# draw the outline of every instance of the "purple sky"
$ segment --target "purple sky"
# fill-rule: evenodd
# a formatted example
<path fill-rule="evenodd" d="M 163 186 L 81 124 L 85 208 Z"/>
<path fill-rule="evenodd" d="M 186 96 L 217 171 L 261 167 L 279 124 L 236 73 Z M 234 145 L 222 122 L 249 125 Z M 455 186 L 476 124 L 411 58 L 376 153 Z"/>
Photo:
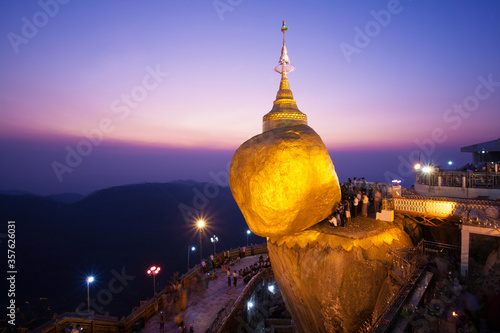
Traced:
<path fill-rule="evenodd" d="M 271 108 L 279 83 L 279 75 L 272 70 L 279 58 L 281 47 L 281 20 L 288 21 L 287 46 L 291 62 L 298 69 L 288 76 L 298 107 L 308 115 L 309 125 L 323 138 L 342 181 L 354 176 L 382 181 L 392 178 L 412 179 L 405 166 L 421 151 L 423 158 L 441 164 L 451 159 L 457 164 L 468 162 L 471 155 L 459 153 L 459 147 L 500 138 L 500 20 L 500 3 L 496 1 L 285 1 L 242 0 L 130 1 L 76 1 L 60 0 L 22 1 L 8 0 L 1 3 L 0 30 L 4 37 L 0 51 L 1 80 L 0 99 L 0 190 L 16 189 L 45 194 L 68 192 L 88 193 L 111 185 L 180 179 L 211 180 L 211 175 L 224 173 L 234 151 L 241 143 L 261 132 L 261 119 Z M 67 161 L 69 151 L 80 152 L 80 158 Z"/>

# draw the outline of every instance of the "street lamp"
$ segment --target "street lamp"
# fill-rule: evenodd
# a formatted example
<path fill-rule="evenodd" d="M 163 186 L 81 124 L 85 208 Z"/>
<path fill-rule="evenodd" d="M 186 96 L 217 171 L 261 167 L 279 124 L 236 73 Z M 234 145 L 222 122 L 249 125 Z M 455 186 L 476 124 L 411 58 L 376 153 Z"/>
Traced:
<path fill-rule="evenodd" d="M 219 241 L 217 236 L 215 234 L 212 238 L 211 236 L 211 241 L 214 245 L 214 257 L 216 253 L 216 243 Z"/>
<path fill-rule="evenodd" d="M 188 246 L 187 261 L 187 270 L 188 272 L 190 268 L 189 264 L 190 254 L 190 250 L 194 252 L 197 249 L 193 246 Z"/>
<path fill-rule="evenodd" d="M 202 232 L 205 225 L 205 222 L 203 220 L 199 220 L 197 223 L 197 226 L 200 232 L 199 240 L 200 244 L 200 264 L 203 259 L 202 253 Z"/>
<path fill-rule="evenodd" d="M 251 231 L 249 230 L 246 231 L 247 235 L 247 246 L 248 248 L 249 236 L 251 233 Z"/>
<path fill-rule="evenodd" d="M 156 296 L 156 292 L 155 287 L 156 287 L 155 282 L 155 277 L 159 272 L 161 267 L 153 266 L 151 268 L 147 270 L 147 273 L 150 277 L 151 275 L 153 276 L 154 292 L 154 296 Z"/>
<path fill-rule="evenodd" d="M 93 282 L 94 281 L 94 277 L 92 276 L 88 276 L 86 280 L 87 284 L 87 292 L 88 308 L 88 312 L 90 316 L 90 306 L 89 289 L 89 284 Z"/>
<path fill-rule="evenodd" d="M 431 173 L 433 170 L 432 166 L 428 165 L 422 167 L 422 172 L 426 173 L 427 174 Z"/>

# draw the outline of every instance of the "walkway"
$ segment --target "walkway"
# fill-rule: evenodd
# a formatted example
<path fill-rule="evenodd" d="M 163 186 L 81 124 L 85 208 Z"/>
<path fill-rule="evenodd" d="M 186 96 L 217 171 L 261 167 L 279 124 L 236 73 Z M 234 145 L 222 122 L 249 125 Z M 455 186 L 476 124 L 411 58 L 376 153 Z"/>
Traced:
<path fill-rule="evenodd" d="M 180 315 L 184 317 L 185 324 L 188 328 L 192 325 L 195 333 L 204 333 L 210 326 L 216 317 L 220 309 L 231 299 L 236 300 L 243 290 L 245 285 L 241 277 L 238 278 L 237 286 L 227 287 L 227 275 L 220 268 L 215 271 L 220 278 L 210 281 L 207 289 L 203 286 L 203 290 L 200 292 L 193 291 L 187 300 L 187 307 L 186 311 L 181 311 Z M 240 260 L 240 263 L 230 267 L 231 271 L 235 270 L 238 271 L 257 262 L 260 255 L 248 256 Z M 160 320 L 159 314 L 155 314 L 146 324 L 141 332 L 159 332 Z M 165 318 L 165 332 L 179 332 L 178 328 L 175 324 L 175 316 Z"/>

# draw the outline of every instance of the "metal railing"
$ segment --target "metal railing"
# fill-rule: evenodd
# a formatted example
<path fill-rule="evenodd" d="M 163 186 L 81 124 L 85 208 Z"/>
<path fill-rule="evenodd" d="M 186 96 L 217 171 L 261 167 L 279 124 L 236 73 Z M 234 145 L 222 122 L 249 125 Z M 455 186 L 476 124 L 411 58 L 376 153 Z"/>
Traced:
<path fill-rule="evenodd" d="M 223 307 L 218 313 L 215 319 L 212 323 L 210 327 L 204 332 L 206 333 L 215 333 L 219 330 L 228 314 L 229 314 L 232 308 L 234 303 L 234 299 L 230 298 Z"/>
<path fill-rule="evenodd" d="M 425 262 L 422 261 L 423 255 L 447 255 L 452 257 L 459 258 L 461 249 L 459 246 L 423 240 L 413 248 L 400 248 L 390 249 L 389 254 L 392 258 L 392 264 L 391 271 L 401 279 L 402 284 L 400 288 L 388 302 L 384 309 L 370 326 L 369 319 L 363 324 L 360 332 L 372 332 L 387 331 L 392 327 L 392 322 L 400 312 L 406 299 L 422 276 L 425 271 L 423 266 Z M 391 318 L 388 318 L 391 311 Z M 384 325 L 383 329 L 379 328 Z"/>
<path fill-rule="evenodd" d="M 431 197 L 431 198 L 419 195 L 414 195 L 399 197 L 391 199 L 384 199 L 381 206 L 400 212 L 404 212 L 445 217 L 454 217 L 463 224 L 467 224 L 500 229 L 500 208 L 499 203 L 486 200 L 476 200 L 452 198 Z"/>
<path fill-rule="evenodd" d="M 434 171 L 429 173 L 421 172 L 417 172 L 416 175 L 415 181 L 420 184 L 434 186 L 439 186 L 439 178 L 441 182 L 440 186 L 457 187 L 480 188 L 500 188 L 500 174 L 497 173 L 473 172 L 445 171 Z"/>
<path fill-rule="evenodd" d="M 269 282 L 274 280 L 274 274 L 271 267 L 268 267 L 258 273 L 254 276 L 252 278 L 245 287 L 241 294 L 234 303 L 230 312 L 226 315 L 221 323 L 217 328 L 217 331 L 213 331 L 211 332 L 225 333 L 230 332 L 230 333 L 238 331 L 237 328 L 243 325 L 245 321 L 241 316 L 245 313 L 247 313 L 243 310 L 247 307 L 247 303 L 257 287 L 262 287 L 263 280 Z"/>

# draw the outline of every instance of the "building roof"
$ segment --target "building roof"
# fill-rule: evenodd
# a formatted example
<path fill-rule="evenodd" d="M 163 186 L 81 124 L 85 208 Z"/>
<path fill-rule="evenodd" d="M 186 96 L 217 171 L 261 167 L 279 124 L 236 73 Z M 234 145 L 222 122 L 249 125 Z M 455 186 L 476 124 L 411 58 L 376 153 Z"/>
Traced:
<path fill-rule="evenodd" d="M 490 152 L 500 152 L 500 138 L 495 140 L 494 140 L 463 147 L 461 147 L 460 151 L 463 152 L 472 152 L 472 153 L 481 151 Z"/>

